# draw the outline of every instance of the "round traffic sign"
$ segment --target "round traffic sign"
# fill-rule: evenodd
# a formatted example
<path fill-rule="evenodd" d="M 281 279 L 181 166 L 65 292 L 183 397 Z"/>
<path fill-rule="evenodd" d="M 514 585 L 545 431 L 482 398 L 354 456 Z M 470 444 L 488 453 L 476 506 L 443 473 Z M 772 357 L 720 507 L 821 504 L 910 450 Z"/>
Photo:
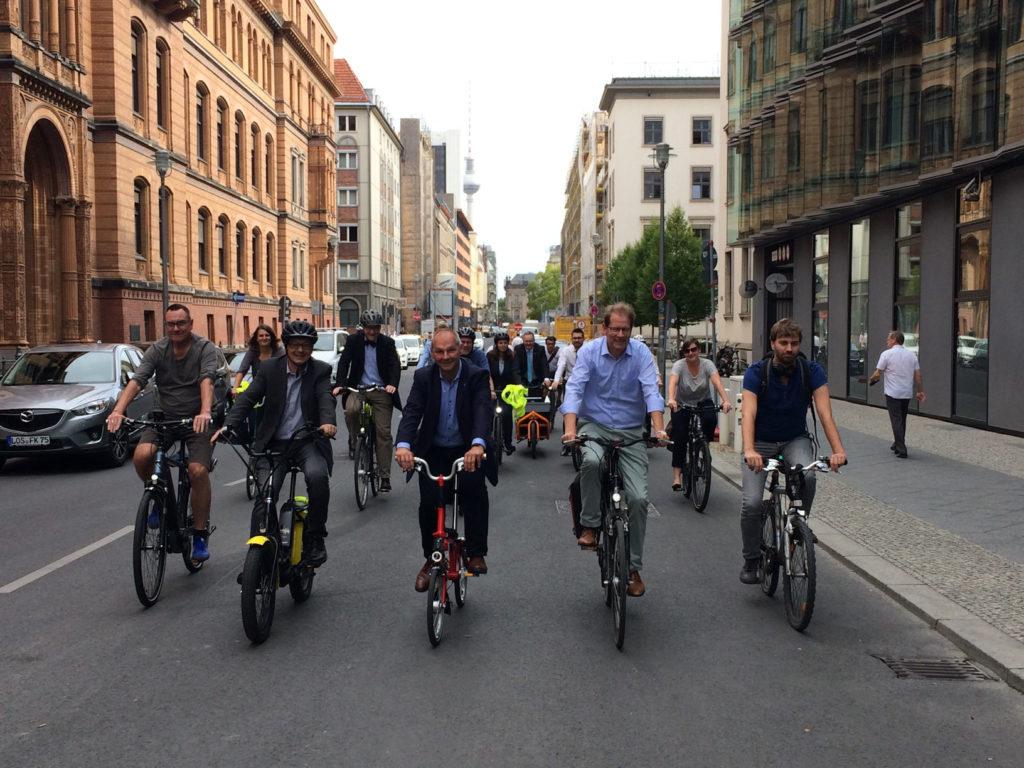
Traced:
<path fill-rule="evenodd" d="M 513 327 L 517 332 L 521 331 L 523 327 L 523 323 L 519 322 L 516 322 Z"/>
<path fill-rule="evenodd" d="M 414 312 L 412 316 L 413 320 L 417 322 L 421 321 L 421 313 L 417 311 L 415 312 Z"/>
<path fill-rule="evenodd" d="M 586 326 L 586 322 L 583 320 L 579 320 L 576 325 L 579 330 L 585 330 Z"/>
<path fill-rule="evenodd" d="M 590 315 L 595 317 L 599 314 L 599 309 L 597 305 L 596 304 L 592 304 L 590 308 Z"/>
<path fill-rule="evenodd" d="M 654 300 L 659 301 L 664 300 L 667 294 L 667 289 L 665 284 L 662 280 L 658 280 L 653 283 L 651 291 Z"/>

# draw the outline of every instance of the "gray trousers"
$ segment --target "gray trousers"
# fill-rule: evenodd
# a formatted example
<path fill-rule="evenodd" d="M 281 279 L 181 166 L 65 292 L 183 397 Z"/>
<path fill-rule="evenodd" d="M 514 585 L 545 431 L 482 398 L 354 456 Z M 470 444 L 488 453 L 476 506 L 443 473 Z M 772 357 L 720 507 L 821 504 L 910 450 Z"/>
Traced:
<path fill-rule="evenodd" d="M 907 450 L 905 439 L 907 417 L 909 409 L 910 399 L 906 399 L 892 398 L 886 394 L 886 403 L 891 423 L 896 448 L 905 453 Z"/>
<path fill-rule="evenodd" d="M 647 515 L 648 463 L 647 450 L 642 442 L 619 451 L 619 473 L 622 479 L 624 492 L 629 511 L 630 570 L 641 571 Z M 582 526 L 596 528 L 600 527 L 601 513 L 601 483 L 600 466 L 606 448 L 594 443 L 587 443 L 582 446 L 581 489 L 582 510 L 580 520 Z M 579 435 L 589 435 L 609 440 L 632 440 L 642 436 L 642 428 L 619 430 L 610 429 L 593 422 L 585 422 L 579 428 Z"/>
<path fill-rule="evenodd" d="M 393 437 L 391 431 L 393 408 L 392 396 L 383 391 L 370 391 L 365 393 L 367 401 L 373 406 L 373 414 L 376 436 L 377 475 L 381 478 L 389 478 L 393 451 Z M 358 419 L 361 406 L 358 395 L 349 392 L 344 412 L 349 435 L 349 448 L 353 449 L 358 435 Z"/>
<path fill-rule="evenodd" d="M 767 471 L 753 472 L 741 457 L 742 481 L 742 495 L 741 528 L 744 560 L 760 559 L 761 508 Z M 805 435 L 786 442 L 779 443 L 755 441 L 755 449 L 765 460 L 781 455 L 789 466 L 800 464 L 805 466 L 815 460 L 812 439 Z M 806 510 L 810 511 L 815 493 L 815 472 L 808 472 L 805 476 L 804 495 L 803 502 Z"/>

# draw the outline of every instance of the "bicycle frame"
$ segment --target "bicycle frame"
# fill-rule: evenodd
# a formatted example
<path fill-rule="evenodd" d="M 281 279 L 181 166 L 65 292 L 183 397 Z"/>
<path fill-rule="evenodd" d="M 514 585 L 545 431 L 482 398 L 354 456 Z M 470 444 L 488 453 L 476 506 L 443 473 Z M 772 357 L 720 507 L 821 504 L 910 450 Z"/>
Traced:
<path fill-rule="evenodd" d="M 791 573 L 790 542 L 793 530 L 792 520 L 797 516 L 806 523 L 809 517 L 809 511 L 804 507 L 803 498 L 806 477 L 804 473 L 808 470 L 820 469 L 821 460 L 805 467 L 786 469 L 781 458 L 773 458 L 766 462 L 765 469 L 769 473 L 766 479 L 766 487 L 772 499 L 772 513 L 776 519 L 775 533 L 776 537 L 776 551 L 783 553 L 784 565 L 786 573 Z M 784 493 L 788 499 L 788 504 L 784 507 L 782 499 Z M 785 479 L 784 487 L 780 480 L 780 473 Z"/>
<path fill-rule="evenodd" d="M 176 539 L 183 529 L 186 521 L 191 487 L 188 474 L 187 445 L 184 437 L 170 437 L 169 433 L 175 428 L 191 423 L 190 419 L 168 422 L 125 419 L 126 423 L 151 427 L 157 431 L 158 438 L 153 472 L 144 485 L 144 489 L 159 497 L 168 525 L 165 531 L 175 536 L 174 547 L 170 546 L 170 541 L 165 539 L 164 545 L 170 551 L 180 551 L 180 543 Z M 178 469 L 177 494 L 173 483 L 172 469 L 175 465 Z M 173 456 L 169 456 L 167 451 L 177 443 L 177 453 Z"/>

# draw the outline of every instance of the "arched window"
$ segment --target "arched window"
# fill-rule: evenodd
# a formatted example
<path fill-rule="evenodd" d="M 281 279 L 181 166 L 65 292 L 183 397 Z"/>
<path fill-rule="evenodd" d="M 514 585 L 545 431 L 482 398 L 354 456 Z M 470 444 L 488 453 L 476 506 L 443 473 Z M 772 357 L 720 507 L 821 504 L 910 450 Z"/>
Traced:
<path fill-rule="evenodd" d="M 218 273 L 222 276 L 226 276 L 226 264 L 227 260 L 226 245 L 226 233 L 228 222 L 227 217 L 222 215 L 218 220 L 215 229 L 215 246 L 217 250 L 217 263 Z"/>
<path fill-rule="evenodd" d="M 207 160 L 206 128 L 207 124 L 208 93 L 203 83 L 198 83 L 196 90 L 196 149 L 197 157 L 202 160 Z"/>
<path fill-rule="evenodd" d="M 216 134 L 216 157 L 218 169 L 224 170 L 227 164 L 226 149 L 226 133 L 227 106 L 226 102 L 222 98 L 217 101 Z"/>
<path fill-rule="evenodd" d="M 274 255 L 275 251 L 274 242 L 274 238 L 272 234 L 268 233 L 266 237 L 265 250 L 265 268 L 264 275 L 265 281 L 269 284 L 273 282 L 274 278 Z"/>
<path fill-rule="evenodd" d="M 244 270 L 246 238 L 246 229 L 244 223 L 240 222 L 236 226 L 235 251 L 235 277 L 241 279 L 245 279 Z"/>
<path fill-rule="evenodd" d="M 198 268 L 201 273 L 207 273 L 209 270 L 209 262 L 207 246 L 208 240 L 210 221 L 210 213 L 204 208 L 200 208 L 198 212 L 197 225 L 197 252 Z"/>
<path fill-rule="evenodd" d="M 352 327 L 358 325 L 360 312 L 359 307 L 356 301 L 350 298 L 345 298 L 339 304 L 339 325 L 345 327 Z"/>
<path fill-rule="evenodd" d="M 131 94 L 133 111 L 141 117 L 145 118 L 146 89 L 145 91 L 147 70 L 146 61 L 146 32 L 141 22 L 137 19 L 133 18 L 131 22 Z"/>
<path fill-rule="evenodd" d="M 156 118 L 157 126 L 164 129 L 168 128 L 170 86 L 170 52 L 166 41 L 162 38 L 158 38 L 156 45 Z"/>
<path fill-rule="evenodd" d="M 133 193 L 134 251 L 135 259 L 148 259 L 149 251 L 149 184 L 147 180 L 141 177 L 135 179 Z"/>
<path fill-rule="evenodd" d="M 270 134 L 268 133 L 265 140 L 264 182 L 267 193 L 272 195 L 274 191 L 274 176 L 273 172 L 274 166 L 274 151 L 273 140 Z"/>
<path fill-rule="evenodd" d="M 259 155 L 260 133 L 259 128 L 254 122 L 251 127 L 250 136 L 250 183 L 254 189 L 259 189 Z"/>
<path fill-rule="evenodd" d="M 251 245 L 251 278 L 254 283 L 258 284 L 260 281 L 260 231 L 257 227 L 252 230 Z"/>
<path fill-rule="evenodd" d="M 233 139 L 234 143 L 234 171 L 236 178 L 244 179 L 244 149 L 245 127 L 245 119 L 241 112 L 236 112 L 235 116 L 234 135 Z"/>

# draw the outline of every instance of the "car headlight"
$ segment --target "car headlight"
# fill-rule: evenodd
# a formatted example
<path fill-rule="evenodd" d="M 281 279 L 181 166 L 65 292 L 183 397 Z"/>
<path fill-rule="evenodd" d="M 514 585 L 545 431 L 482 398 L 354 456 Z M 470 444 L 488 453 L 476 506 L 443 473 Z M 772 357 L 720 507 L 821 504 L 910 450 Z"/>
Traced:
<path fill-rule="evenodd" d="M 109 399 L 104 399 L 88 403 L 78 408 L 72 409 L 71 413 L 76 416 L 81 416 L 97 414 L 102 412 L 113 406 L 113 401 Z"/>

